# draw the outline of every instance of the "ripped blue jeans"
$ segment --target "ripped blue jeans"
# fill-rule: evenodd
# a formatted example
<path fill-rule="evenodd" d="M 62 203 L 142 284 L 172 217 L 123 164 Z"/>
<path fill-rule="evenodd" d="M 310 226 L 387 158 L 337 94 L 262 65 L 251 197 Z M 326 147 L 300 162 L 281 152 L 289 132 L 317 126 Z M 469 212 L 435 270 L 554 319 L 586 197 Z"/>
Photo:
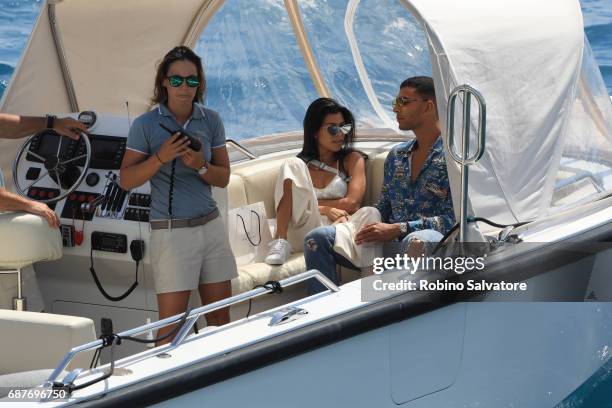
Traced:
<path fill-rule="evenodd" d="M 336 284 L 339 284 L 335 266 L 339 265 L 356 270 L 360 270 L 346 258 L 336 253 L 333 249 L 336 236 L 336 230 L 334 226 L 322 226 L 311 231 L 305 236 L 304 243 L 304 253 L 307 270 L 315 269 L 320 271 Z M 412 232 L 400 241 L 385 243 L 384 251 L 384 257 L 394 256 L 398 253 L 405 253 L 411 241 L 417 239 L 426 243 L 435 243 L 440 241 L 443 236 L 438 231 L 432 230 L 422 230 Z M 308 279 L 308 290 L 311 295 L 322 291 L 326 288 L 314 279 Z"/>

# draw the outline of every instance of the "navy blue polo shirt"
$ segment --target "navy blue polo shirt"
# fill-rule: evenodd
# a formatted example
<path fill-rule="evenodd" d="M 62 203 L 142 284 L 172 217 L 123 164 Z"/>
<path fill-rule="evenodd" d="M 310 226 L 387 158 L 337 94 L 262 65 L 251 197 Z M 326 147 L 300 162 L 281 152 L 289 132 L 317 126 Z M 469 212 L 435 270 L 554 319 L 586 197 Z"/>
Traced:
<path fill-rule="evenodd" d="M 203 180 L 197 171 L 184 165 L 181 159 L 177 157 L 172 205 L 173 213 L 172 218 L 194 218 L 204 216 L 216 209 L 216 203 L 212 197 L 211 186 Z M 130 129 L 126 148 L 149 156 L 159 151 L 163 142 L 172 135 L 159 126 L 160 122 L 170 129 L 175 130 L 182 128 L 164 103 L 135 119 Z M 196 103 L 193 108 L 192 115 L 183 128 L 191 135 L 197 138 L 202 142 L 205 160 L 210 163 L 212 155 L 212 149 L 224 147 L 226 142 L 223 124 L 219 114 Z M 150 220 L 169 219 L 168 204 L 171 168 L 171 161 L 161 167 L 159 171 L 150 179 L 152 198 Z"/>

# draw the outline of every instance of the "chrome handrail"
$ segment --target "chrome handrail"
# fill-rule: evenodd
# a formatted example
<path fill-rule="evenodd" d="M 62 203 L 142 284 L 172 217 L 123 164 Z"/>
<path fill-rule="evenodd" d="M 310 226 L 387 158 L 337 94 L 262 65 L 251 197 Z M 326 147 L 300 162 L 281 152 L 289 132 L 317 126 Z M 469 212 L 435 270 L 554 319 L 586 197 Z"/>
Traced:
<path fill-rule="evenodd" d="M 180 345 L 187 336 L 193 325 L 201 315 L 247 300 L 255 298 L 264 294 L 272 292 L 274 290 L 263 287 L 259 287 L 249 291 L 194 309 L 187 316 L 185 322 L 168 348 L 174 348 Z M 50 375 L 45 384 L 47 386 L 51 386 L 70 362 L 78 353 L 99 348 L 103 345 L 103 340 L 99 339 L 71 349 L 64 357 L 60 363 Z M 287 287 L 312 278 L 316 279 L 328 289 L 332 292 L 338 292 L 340 288 L 318 270 L 310 270 L 299 274 L 279 281 L 280 287 Z M 174 316 L 119 333 L 118 337 L 129 337 L 145 333 L 151 330 L 167 326 L 176 323 L 184 318 L 182 313 Z"/>
<path fill-rule="evenodd" d="M 250 159 L 256 159 L 260 156 L 258 156 L 236 141 L 232 139 L 226 139 L 226 144 L 228 144 L 233 145 L 236 149 L 242 153 Z"/>
<path fill-rule="evenodd" d="M 469 167 L 479 161 L 484 154 L 486 142 L 486 104 L 483 96 L 475 89 L 468 85 L 460 85 L 453 90 L 450 95 L 448 100 L 447 115 L 447 130 L 445 143 L 449 153 L 453 160 L 461 166 L 461 190 L 460 213 L 460 229 L 459 236 L 461 242 L 465 242 L 467 237 L 467 206 L 469 174 Z M 462 150 L 461 154 L 457 152 L 455 142 L 455 125 L 454 127 L 456 98 L 463 93 L 463 117 L 462 140 Z M 476 100 L 479 106 L 478 129 L 478 139 L 476 151 L 470 156 L 469 146 L 471 127 L 471 101 L 472 95 Z"/>

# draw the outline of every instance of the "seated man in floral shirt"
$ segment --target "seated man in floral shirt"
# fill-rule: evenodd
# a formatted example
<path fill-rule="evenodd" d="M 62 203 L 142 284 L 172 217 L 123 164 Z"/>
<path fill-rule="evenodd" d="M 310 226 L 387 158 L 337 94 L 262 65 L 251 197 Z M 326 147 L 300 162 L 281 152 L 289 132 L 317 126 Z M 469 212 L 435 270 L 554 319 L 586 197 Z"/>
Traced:
<path fill-rule="evenodd" d="M 354 235 L 354 241 L 356 245 L 372 243 L 397 242 L 396 252 L 403 253 L 415 239 L 422 242 L 438 242 L 455 222 L 451 196 L 438 117 L 433 80 L 429 77 L 412 77 L 401 83 L 399 93 L 393 104 L 400 130 L 412 130 L 416 137 L 393 148 L 386 159 L 384 167 L 384 181 L 379 201 L 376 207 L 380 213 L 382 222 L 366 225 Z M 333 225 L 313 229 L 305 238 L 304 251 L 307 269 L 317 269 L 337 283 L 336 264 L 355 269 L 355 265 L 348 259 L 335 252 L 336 230 Z M 311 292 L 321 291 L 324 287 L 314 280 L 310 287 Z"/>

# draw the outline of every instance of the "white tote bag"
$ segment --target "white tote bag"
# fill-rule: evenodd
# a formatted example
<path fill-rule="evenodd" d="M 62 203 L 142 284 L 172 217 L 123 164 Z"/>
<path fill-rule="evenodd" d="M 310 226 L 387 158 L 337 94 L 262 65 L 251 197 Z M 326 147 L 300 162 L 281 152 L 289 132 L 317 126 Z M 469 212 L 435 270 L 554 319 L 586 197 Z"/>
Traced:
<path fill-rule="evenodd" d="M 266 255 L 268 250 L 268 245 L 272 239 L 271 233 L 268 221 L 266 217 L 265 207 L 263 202 L 259 202 L 253 204 L 229 210 L 228 213 L 228 225 L 230 244 L 238 265 L 245 265 L 257 262 L 262 262 Z"/>

